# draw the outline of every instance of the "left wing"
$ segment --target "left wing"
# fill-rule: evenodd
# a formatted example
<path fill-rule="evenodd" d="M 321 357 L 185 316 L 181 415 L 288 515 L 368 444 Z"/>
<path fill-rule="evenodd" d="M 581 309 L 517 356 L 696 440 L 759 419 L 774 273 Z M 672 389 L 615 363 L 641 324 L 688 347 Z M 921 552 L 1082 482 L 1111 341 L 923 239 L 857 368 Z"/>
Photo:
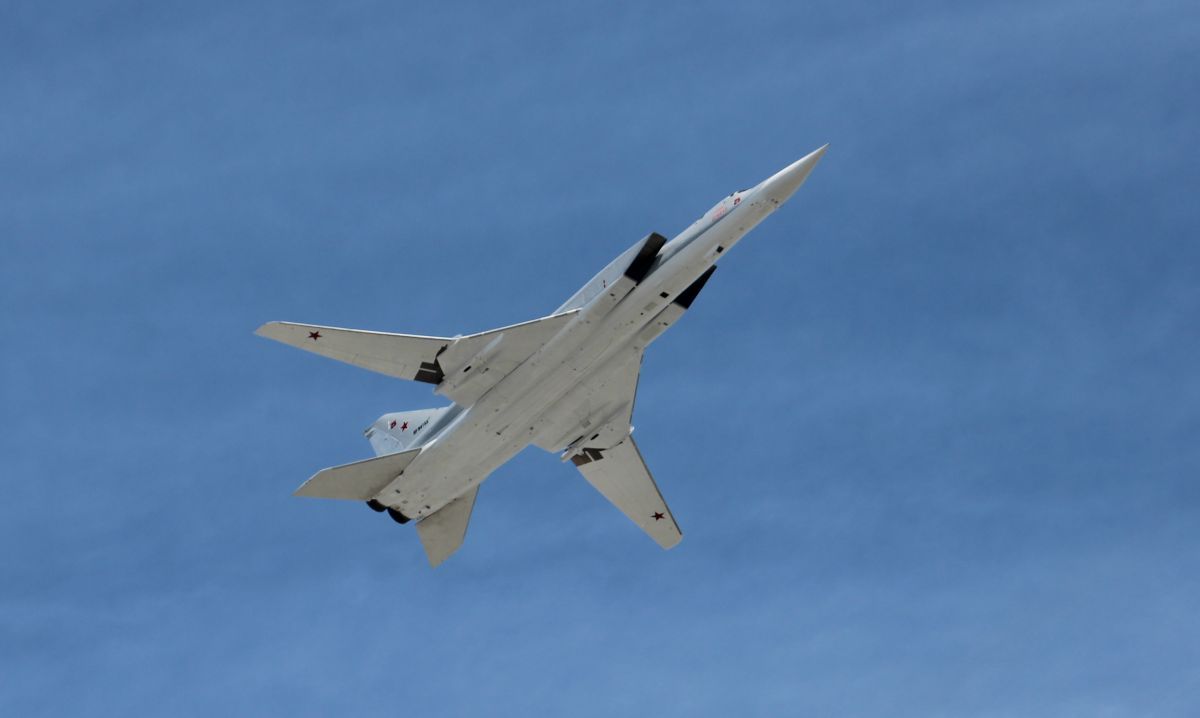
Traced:
<path fill-rule="evenodd" d="M 683 536 L 647 467 L 631 435 L 611 449 L 585 449 L 571 459 L 589 483 L 664 549 L 677 545 Z"/>

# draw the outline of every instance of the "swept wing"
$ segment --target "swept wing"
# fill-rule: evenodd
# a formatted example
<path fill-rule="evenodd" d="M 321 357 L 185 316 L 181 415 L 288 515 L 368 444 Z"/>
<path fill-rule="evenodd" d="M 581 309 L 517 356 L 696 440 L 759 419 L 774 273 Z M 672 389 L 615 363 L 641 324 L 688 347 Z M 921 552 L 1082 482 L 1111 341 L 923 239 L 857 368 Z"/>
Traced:
<path fill-rule="evenodd" d="M 682 533 L 648 469 L 632 436 L 628 436 L 623 442 L 607 450 L 587 449 L 571 459 L 588 482 L 663 548 L 667 550 L 680 542 Z"/>
<path fill-rule="evenodd" d="M 270 322 L 259 327 L 256 334 L 301 349 L 389 376 L 440 385 L 437 392 L 460 404 L 471 404 L 562 329 L 578 310 L 573 310 L 535 320 L 461 337 L 441 337 L 400 334 L 285 322 Z"/>

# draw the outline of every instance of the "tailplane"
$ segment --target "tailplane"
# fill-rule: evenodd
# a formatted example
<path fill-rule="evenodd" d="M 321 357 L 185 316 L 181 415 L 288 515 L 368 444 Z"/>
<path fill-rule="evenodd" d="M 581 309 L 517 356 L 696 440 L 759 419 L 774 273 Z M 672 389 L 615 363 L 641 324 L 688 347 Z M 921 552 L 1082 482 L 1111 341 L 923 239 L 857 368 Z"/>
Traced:
<path fill-rule="evenodd" d="M 475 485 L 466 492 L 417 524 L 417 531 L 431 565 L 435 567 L 460 548 L 463 542 L 479 486 Z"/>
<path fill-rule="evenodd" d="M 420 452 L 420 448 L 325 469 L 317 473 L 295 491 L 295 496 L 366 501 L 373 499 L 405 469 Z"/>

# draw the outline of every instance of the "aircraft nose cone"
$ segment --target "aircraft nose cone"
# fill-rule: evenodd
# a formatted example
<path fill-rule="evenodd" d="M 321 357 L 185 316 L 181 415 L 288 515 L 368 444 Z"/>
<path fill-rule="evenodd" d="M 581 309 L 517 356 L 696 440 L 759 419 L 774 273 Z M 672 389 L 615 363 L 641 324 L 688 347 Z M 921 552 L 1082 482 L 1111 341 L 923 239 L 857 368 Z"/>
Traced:
<path fill-rule="evenodd" d="M 763 192 L 777 204 L 781 204 L 791 197 L 801 186 L 818 163 L 829 146 L 826 144 L 790 165 L 764 181 L 760 186 Z"/>

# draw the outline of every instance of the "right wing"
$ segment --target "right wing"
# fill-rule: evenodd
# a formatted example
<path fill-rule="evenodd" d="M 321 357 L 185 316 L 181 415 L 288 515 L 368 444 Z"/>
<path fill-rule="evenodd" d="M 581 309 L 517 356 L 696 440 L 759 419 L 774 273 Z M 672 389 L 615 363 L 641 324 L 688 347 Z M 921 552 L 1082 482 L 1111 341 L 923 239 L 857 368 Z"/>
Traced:
<path fill-rule="evenodd" d="M 609 449 L 586 449 L 571 459 L 589 483 L 664 549 L 668 549 L 678 544 L 682 537 L 681 532 L 647 468 L 631 434 L 621 443 Z"/>
<path fill-rule="evenodd" d="M 436 360 L 454 339 L 388 333 L 285 322 L 269 322 L 258 328 L 255 334 L 307 351 L 393 377 L 439 384 L 442 376 Z"/>
<path fill-rule="evenodd" d="M 574 310 L 519 324 L 461 337 L 433 337 L 379 332 L 283 322 L 269 322 L 258 328 L 256 334 L 298 348 L 386 375 L 439 385 L 437 392 L 460 404 L 469 404 L 497 383 L 562 329 L 579 310 Z"/>

